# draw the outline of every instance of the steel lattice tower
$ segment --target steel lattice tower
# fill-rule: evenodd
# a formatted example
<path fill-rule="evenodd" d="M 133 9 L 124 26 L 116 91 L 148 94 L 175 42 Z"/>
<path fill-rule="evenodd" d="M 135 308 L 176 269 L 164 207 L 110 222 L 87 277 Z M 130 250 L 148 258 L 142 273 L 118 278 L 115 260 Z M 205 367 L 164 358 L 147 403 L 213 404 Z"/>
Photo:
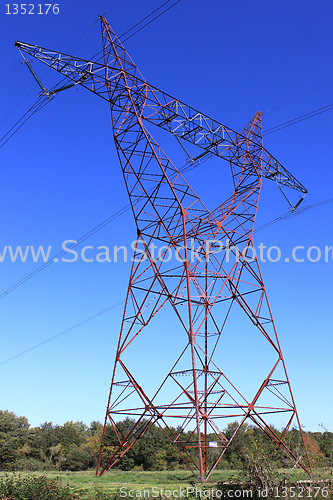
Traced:
<path fill-rule="evenodd" d="M 263 177 L 276 181 L 279 186 L 287 186 L 305 194 L 306 190 L 281 164 L 264 149 L 262 141 L 261 114 L 257 113 L 240 134 L 236 132 L 150 85 L 144 79 L 105 19 L 101 17 L 104 63 L 89 61 L 16 41 L 19 48 L 68 77 L 71 82 L 87 88 L 110 103 L 114 139 L 137 229 L 137 238 L 112 377 L 97 472 L 101 474 L 114 465 L 154 424 L 158 424 L 188 466 L 201 481 L 207 479 L 223 456 L 244 422 L 248 421 L 258 427 L 299 466 L 308 472 L 308 458 L 303 438 L 304 453 L 296 456 L 285 441 L 288 432 L 294 424 L 302 432 L 283 357 L 253 243 L 253 231 Z M 232 195 L 213 211 L 208 209 L 159 146 L 145 126 L 150 123 L 170 132 L 179 140 L 185 140 L 204 149 L 198 158 L 215 155 L 230 162 L 234 190 Z M 140 340 L 139 335 L 153 323 L 163 307 L 167 307 L 177 320 L 183 347 L 175 357 L 174 364 L 159 382 L 154 394 L 147 394 L 127 360 L 128 354 Z M 232 313 L 236 308 L 251 325 L 254 344 L 260 338 L 270 353 L 270 365 L 253 394 L 243 394 L 223 368 L 223 337 Z M 101 466 L 101 458 L 105 445 L 106 424 L 111 424 L 117 439 L 106 462 Z M 286 421 L 282 434 L 270 427 L 268 419 L 279 412 L 284 414 Z M 229 419 L 238 419 L 238 426 L 230 439 L 222 432 L 222 424 Z M 209 441 L 211 435 L 215 436 L 218 452 L 208 467 Z M 131 418 L 129 427 L 125 433 L 116 422 L 125 417 Z M 168 341 L 168 326 L 164 325 L 161 346 Z M 159 249 L 161 258 L 157 259 L 151 249 Z M 181 423 L 176 429 L 172 422 Z M 148 258 L 143 259 L 142 248 Z"/>

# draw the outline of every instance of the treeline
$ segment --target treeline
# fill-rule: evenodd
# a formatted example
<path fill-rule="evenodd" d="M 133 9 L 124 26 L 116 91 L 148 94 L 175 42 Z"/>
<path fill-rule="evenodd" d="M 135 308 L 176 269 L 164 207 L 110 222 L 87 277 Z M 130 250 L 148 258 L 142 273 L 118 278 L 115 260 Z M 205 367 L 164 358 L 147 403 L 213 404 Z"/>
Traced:
<path fill-rule="evenodd" d="M 0 410 L 0 470 L 65 470 L 74 471 L 90 469 L 96 467 L 103 427 L 101 423 L 94 421 L 88 426 L 82 422 L 67 422 L 61 426 L 46 422 L 38 427 L 31 428 L 27 418 L 17 416 L 12 412 Z M 147 432 L 122 458 L 117 465 L 118 469 L 127 470 L 135 469 L 152 470 L 175 469 L 184 467 L 183 461 L 160 427 L 153 425 Z M 244 424 L 233 440 L 218 467 L 224 469 L 240 469 L 246 457 L 260 458 L 264 456 L 271 462 L 281 467 L 288 465 L 288 459 L 260 429 Z M 324 432 L 304 433 L 309 455 L 314 466 L 332 465 L 333 456 L 333 432 Z M 287 444 L 297 455 L 301 453 L 301 436 L 299 431 L 291 429 L 286 438 Z M 113 429 L 108 426 L 105 439 L 106 449 L 103 459 L 107 459 L 107 452 L 113 450 L 117 442 Z M 220 452 L 218 448 L 209 448 L 207 456 L 208 465 L 214 461 Z M 231 438 L 238 424 L 234 422 L 229 424 L 224 431 L 227 439 Z M 118 424 L 124 432 L 133 425 L 129 419 Z M 208 440 L 215 441 L 216 437 L 213 433 Z M 184 441 L 188 437 L 184 432 Z"/>

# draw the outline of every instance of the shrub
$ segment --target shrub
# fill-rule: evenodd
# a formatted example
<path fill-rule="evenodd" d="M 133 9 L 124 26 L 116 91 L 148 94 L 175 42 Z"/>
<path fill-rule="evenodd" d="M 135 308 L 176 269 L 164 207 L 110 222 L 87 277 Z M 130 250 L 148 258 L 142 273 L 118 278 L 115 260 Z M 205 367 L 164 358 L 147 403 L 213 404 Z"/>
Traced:
<path fill-rule="evenodd" d="M 78 492 L 75 493 L 70 487 L 61 485 L 55 480 L 48 479 L 44 476 L 36 477 L 32 476 L 8 475 L 6 473 L 6 476 L 0 480 L 0 500 L 72 500 L 79 499 L 80 497 Z"/>

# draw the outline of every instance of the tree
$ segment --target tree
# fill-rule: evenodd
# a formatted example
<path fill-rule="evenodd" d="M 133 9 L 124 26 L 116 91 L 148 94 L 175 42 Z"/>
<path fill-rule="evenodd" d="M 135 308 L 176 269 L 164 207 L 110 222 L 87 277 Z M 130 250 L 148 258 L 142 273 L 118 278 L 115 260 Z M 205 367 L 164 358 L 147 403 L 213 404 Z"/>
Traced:
<path fill-rule="evenodd" d="M 8 469 L 13 467 L 15 460 L 24 454 L 24 453 L 29 454 L 29 449 L 30 433 L 29 431 L 30 425 L 26 417 L 18 417 L 12 412 L 0 410 L 0 465 L 1 469 Z"/>

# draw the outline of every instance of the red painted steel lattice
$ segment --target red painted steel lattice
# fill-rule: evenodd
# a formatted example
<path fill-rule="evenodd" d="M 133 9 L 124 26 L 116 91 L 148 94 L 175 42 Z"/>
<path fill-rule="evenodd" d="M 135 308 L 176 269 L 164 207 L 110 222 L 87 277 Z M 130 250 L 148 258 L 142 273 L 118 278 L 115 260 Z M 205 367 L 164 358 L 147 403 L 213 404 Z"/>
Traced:
<path fill-rule="evenodd" d="M 308 472 L 308 459 L 303 439 L 303 452 L 292 452 L 286 441 L 287 432 L 295 425 L 302 433 L 297 412 L 253 243 L 253 231 L 263 176 L 304 193 L 306 189 L 263 148 L 262 139 L 261 116 L 258 112 L 241 133 L 237 133 L 147 83 L 104 18 L 101 17 L 104 63 L 88 61 L 19 42 L 19 48 L 64 74 L 73 82 L 87 88 L 110 102 L 113 134 L 137 229 L 137 239 L 113 371 L 97 473 L 102 474 L 111 467 L 155 424 L 159 425 L 186 464 L 201 481 L 207 479 L 221 459 L 245 421 L 258 427 L 299 466 Z M 178 138 L 200 146 L 206 155 L 223 158 L 230 163 L 234 190 L 229 198 L 213 210 L 207 208 L 150 134 L 144 123 L 152 123 L 170 132 Z M 155 325 L 162 308 L 167 308 L 175 320 L 167 326 L 164 315 L 159 328 L 161 356 L 170 336 L 177 330 L 179 350 L 169 371 L 158 381 L 160 373 L 150 374 L 157 386 L 151 395 L 140 384 L 141 374 L 135 375 L 128 354 L 135 352 L 135 344 L 140 341 L 139 334 Z M 238 359 L 237 350 L 247 334 L 253 343 L 253 352 L 245 353 L 246 367 Z M 239 377 L 229 375 L 228 370 L 245 378 L 254 379 L 258 385 L 253 392 L 239 388 Z M 278 433 L 269 424 L 273 415 L 284 415 L 283 433 Z M 117 441 L 112 447 L 107 445 L 105 431 L 108 424 L 112 425 Z M 238 420 L 238 426 L 230 438 L 222 430 L 226 422 Z M 260 340 L 265 358 L 259 363 L 254 358 L 254 352 Z M 234 358 L 224 343 L 225 339 L 236 344 Z M 101 466 L 102 450 L 110 451 L 106 462 Z M 234 310 L 248 322 L 234 321 Z M 118 422 L 129 418 L 126 432 Z M 162 258 L 156 259 L 152 253 L 153 244 Z M 141 258 L 143 248 L 148 258 Z M 144 362 L 149 369 L 149 359 Z"/>

